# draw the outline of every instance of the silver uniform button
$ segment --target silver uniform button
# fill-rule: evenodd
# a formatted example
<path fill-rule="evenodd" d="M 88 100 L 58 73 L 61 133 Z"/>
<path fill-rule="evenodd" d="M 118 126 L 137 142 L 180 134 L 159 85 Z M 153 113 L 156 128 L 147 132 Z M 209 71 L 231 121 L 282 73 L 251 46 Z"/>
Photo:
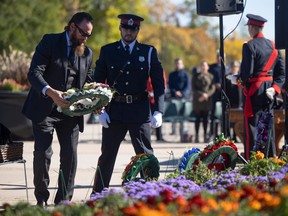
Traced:
<path fill-rule="evenodd" d="M 126 74 L 129 74 L 131 72 L 127 71 Z"/>
<path fill-rule="evenodd" d="M 111 69 L 115 68 L 113 67 L 115 66 L 111 66 Z"/>
<path fill-rule="evenodd" d="M 125 84 L 128 85 L 130 83 L 126 82 Z"/>
<path fill-rule="evenodd" d="M 131 64 L 130 60 L 129 62 L 128 60 L 127 64 Z"/>
<path fill-rule="evenodd" d="M 143 70 L 143 67 L 141 67 L 141 70 Z"/>

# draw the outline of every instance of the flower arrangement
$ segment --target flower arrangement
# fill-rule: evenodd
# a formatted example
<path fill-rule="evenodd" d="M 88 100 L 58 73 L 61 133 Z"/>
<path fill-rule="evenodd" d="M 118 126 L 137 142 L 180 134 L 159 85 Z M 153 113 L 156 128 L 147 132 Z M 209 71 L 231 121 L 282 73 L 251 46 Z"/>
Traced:
<path fill-rule="evenodd" d="M 167 180 L 147 182 L 129 182 L 121 189 L 112 189 L 108 191 L 102 191 L 101 196 L 94 200 L 89 200 L 78 203 L 69 202 L 44 210 L 26 203 L 21 203 L 11 206 L 8 204 L 4 204 L 4 210 L 0 214 L 4 216 L 16 215 L 21 216 L 35 214 L 42 216 L 71 215 L 104 215 L 131 216 L 154 215 L 162 215 L 193 216 L 195 215 L 204 216 L 224 215 L 222 216 L 237 215 L 252 215 L 256 216 L 281 215 L 288 215 L 288 204 L 288 166 L 286 165 L 270 176 L 282 176 L 277 179 L 270 178 L 266 184 L 259 181 L 256 177 L 250 178 L 241 175 L 237 170 L 233 170 L 231 175 L 227 174 L 220 174 L 214 181 L 218 188 L 213 190 L 209 189 L 207 184 L 201 187 L 183 177 Z"/>
<path fill-rule="evenodd" d="M 157 180 L 159 176 L 159 171 L 160 169 L 158 160 L 155 156 L 151 154 L 147 154 L 143 153 L 132 157 L 130 162 L 125 168 L 123 173 L 122 174 L 122 181 L 123 179 L 122 186 L 125 183 L 133 180 L 133 181 L 137 180 L 137 176 L 139 174 L 143 175 L 139 178 L 138 179 L 152 180 Z"/>
<path fill-rule="evenodd" d="M 273 117 L 272 113 L 268 112 L 263 112 L 261 116 L 257 125 L 257 138 L 254 146 L 253 147 L 253 151 L 255 152 L 260 151 L 266 155 L 267 158 L 268 154 L 269 146 L 267 145 L 270 139 L 271 133 L 271 126 L 273 122 Z"/>
<path fill-rule="evenodd" d="M 28 90 L 30 88 L 29 85 L 25 84 L 21 85 L 23 84 L 18 83 L 13 79 L 5 79 L 1 82 L 0 83 L 0 90 L 7 91 L 17 92 L 22 91 Z"/>
<path fill-rule="evenodd" d="M 180 172 L 191 169 L 191 168 L 195 161 L 196 160 L 199 158 L 200 150 L 201 149 L 192 147 L 194 148 L 190 149 L 184 153 L 184 154 L 180 159 L 180 160 L 178 164 L 178 168 Z"/>
<path fill-rule="evenodd" d="M 204 164 L 201 160 L 199 160 L 197 166 L 194 166 L 193 169 L 189 169 L 181 171 L 178 169 L 175 170 L 174 173 L 170 173 L 170 174 L 166 176 L 166 179 L 174 179 L 179 177 L 180 176 L 185 176 L 187 180 L 190 180 L 201 186 L 202 185 L 209 180 L 217 176 L 217 171 L 216 173 L 214 169 L 209 169 L 207 165 L 208 164 Z"/>
<path fill-rule="evenodd" d="M 214 168 L 219 171 L 224 170 L 230 167 L 235 169 L 238 153 L 238 151 L 236 146 L 233 141 L 226 137 L 222 134 L 218 136 L 220 137 L 216 137 L 212 142 L 207 145 L 199 155 L 199 159 L 206 163 L 210 169 Z"/>
<path fill-rule="evenodd" d="M 25 203 L 19 203 L 15 205 L 3 204 L 4 209 L 0 214 L 6 216 L 19 215 L 17 216 L 33 215 L 45 216 L 78 215 L 91 215 L 100 216 L 104 215 L 121 216 L 166 215 L 189 216 L 208 216 L 221 215 L 225 216 L 236 215 L 251 215 L 255 216 L 282 215 L 288 215 L 288 170 L 287 157 L 285 154 L 282 159 L 276 158 L 265 158 L 264 153 L 259 151 L 252 154 L 250 162 L 241 168 L 223 172 L 217 172 L 203 184 L 199 185 L 188 176 L 180 173 L 168 179 L 146 181 L 145 179 L 137 181 L 129 181 L 124 184 L 122 188 L 113 189 L 106 189 L 96 195 L 89 200 L 78 203 L 68 201 L 56 206 L 52 208 L 44 209 Z M 135 163 L 141 159 L 153 155 L 141 154 L 134 157 L 124 170 L 127 173 L 135 168 Z M 206 174 L 204 167 L 212 172 L 207 165 L 200 160 L 197 168 L 202 176 Z M 213 142 L 219 144 L 222 148 L 226 141 L 229 147 L 234 148 L 229 140 L 219 136 L 218 141 Z M 196 173 L 191 169 L 186 171 L 191 176 Z M 263 168 L 268 171 L 263 173 L 258 171 Z M 212 142 L 206 149 L 213 148 Z M 244 168 L 250 172 L 243 172 Z"/>
<path fill-rule="evenodd" d="M 281 159 L 277 158 L 265 158 L 265 156 L 263 152 L 259 151 L 255 152 L 251 152 L 251 158 L 249 163 L 244 165 L 244 166 L 240 171 L 240 173 L 244 175 L 259 176 L 267 176 L 268 172 L 280 170 L 287 162 L 286 158 Z"/>
<path fill-rule="evenodd" d="M 236 145 L 229 138 L 225 138 L 224 134 L 222 134 L 218 137 L 217 137 L 211 142 L 201 151 L 197 148 L 193 148 L 184 153 L 184 155 L 182 156 L 178 165 L 178 169 L 181 171 L 188 170 L 195 166 L 201 161 L 206 164 L 207 164 L 210 169 L 214 168 L 216 171 L 224 170 L 230 167 L 233 168 L 236 166 L 238 151 Z"/>
<path fill-rule="evenodd" d="M 0 90 L 13 91 L 24 91 L 30 88 L 30 84 L 27 79 L 27 75 L 29 70 L 30 64 L 32 57 L 33 53 L 29 54 L 26 53 L 19 50 L 15 50 L 10 46 L 8 51 L 4 50 L 2 54 L 0 54 Z"/>
<path fill-rule="evenodd" d="M 62 112 L 67 115 L 72 116 L 79 116 L 90 113 L 93 111 L 105 106 L 110 102 L 113 96 L 114 90 L 109 87 L 108 85 L 100 83 L 95 84 L 93 83 L 86 83 L 82 89 L 73 88 L 68 90 L 65 92 L 63 97 L 70 102 L 69 106 L 66 108 L 57 107 L 58 112 Z"/>

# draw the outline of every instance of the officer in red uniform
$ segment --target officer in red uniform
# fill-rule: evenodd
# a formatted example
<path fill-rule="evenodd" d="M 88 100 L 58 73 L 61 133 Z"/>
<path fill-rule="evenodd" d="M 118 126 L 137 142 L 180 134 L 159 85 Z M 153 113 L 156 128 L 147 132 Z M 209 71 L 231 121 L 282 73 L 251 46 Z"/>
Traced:
<path fill-rule="evenodd" d="M 237 81 L 242 83 L 244 87 L 243 92 L 245 97 L 244 104 L 244 135 L 245 159 L 249 161 L 251 151 L 252 151 L 257 139 L 257 125 L 263 112 L 267 111 L 271 111 L 275 95 L 280 94 L 285 80 L 285 67 L 284 62 L 279 51 L 275 49 L 274 42 L 265 38 L 262 32 L 266 19 L 260 16 L 251 14 L 247 14 L 248 22 L 247 24 L 249 33 L 252 39 L 243 45 L 242 50 L 242 60 L 240 73 Z M 270 138 L 267 142 L 270 146 L 268 156 L 270 157 L 276 154 L 274 134 L 274 123 L 272 123 L 272 132 Z"/>
<path fill-rule="evenodd" d="M 116 91 L 110 104 L 106 108 L 104 113 L 99 116 L 99 121 L 102 126 L 102 138 L 101 155 L 98 160 L 97 169 L 94 181 L 93 192 L 101 192 L 103 188 L 108 188 L 110 183 L 117 155 L 120 145 L 128 131 L 130 135 L 133 148 L 136 154 L 146 153 L 153 154 L 153 149 L 151 145 L 151 126 L 154 128 L 160 127 L 162 123 L 162 115 L 164 108 L 164 88 L 163 69 L 161 63 L 158 58 L 156 47 L 140 43 L 136 39 L 140 29 L 140 23 L 145 19 L 133 14 L 121 14 L 117 17 L 121 20 L 119 28 L 121 36 L 121 40 L 106 45 L 102 47 L 96 65 L 94 76 L 95 82 L 105 83 L 114 88 Z M 148 95 L 146 90 L 149 76 L 151 80 L 154 96 L 154 109 L 150 118 L 150 107 Z"/>

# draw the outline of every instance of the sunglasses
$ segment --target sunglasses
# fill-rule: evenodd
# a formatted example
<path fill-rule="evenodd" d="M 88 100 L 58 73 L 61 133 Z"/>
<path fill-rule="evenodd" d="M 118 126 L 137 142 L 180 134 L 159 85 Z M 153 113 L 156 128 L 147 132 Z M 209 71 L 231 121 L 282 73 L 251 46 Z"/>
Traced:
<path fill-rule="evenodd" d="M 92 34 L 93 33 L 89 34 L 87 33 L 83 30 L 75 23 L 74 23 L 78 30 L 80 34 L 84 37 L 85 37 L 89 38 Z"/>

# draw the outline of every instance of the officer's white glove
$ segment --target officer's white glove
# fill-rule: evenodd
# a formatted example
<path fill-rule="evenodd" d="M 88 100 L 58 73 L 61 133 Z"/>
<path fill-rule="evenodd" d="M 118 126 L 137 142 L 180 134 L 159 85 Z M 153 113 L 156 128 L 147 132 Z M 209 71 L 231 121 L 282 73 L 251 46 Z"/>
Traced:
<path fill-rule="evenodd" d="M 271 88 L 266 89 L 266 93 L 267 97 L 271 100 L 273 100 L 275 93 L 276 93 L 274 88 L 273 87 L 269 87 Z"/>
<path fill-rule="evenodd" d="M 102 126 L 106 128 L 108 128 L 108 126 L 109 128 L 108 123 L 111 123 L 110 120 L 109 116 L 105 110 L 104 113 L 100 115 L 99 116 L 99 121 Z"/>
<path fill-rule="evenodd" d="M 238 77 L 239 76 L 235 75 L 230 74 L 232 75 L 227 75 L 226 78 L 231 81 L 231 82 L 233 85 L 237 85 L 237 79 Z"/>
<path fill-rule="evenodd" d="M 153 114 L 153 116 L 150 116 L 150 121 L 151 127 L 156 128 L 160 127 L 162 124 L 162 113 L 161 113 L 157 111 L 156 110 Z"/>

